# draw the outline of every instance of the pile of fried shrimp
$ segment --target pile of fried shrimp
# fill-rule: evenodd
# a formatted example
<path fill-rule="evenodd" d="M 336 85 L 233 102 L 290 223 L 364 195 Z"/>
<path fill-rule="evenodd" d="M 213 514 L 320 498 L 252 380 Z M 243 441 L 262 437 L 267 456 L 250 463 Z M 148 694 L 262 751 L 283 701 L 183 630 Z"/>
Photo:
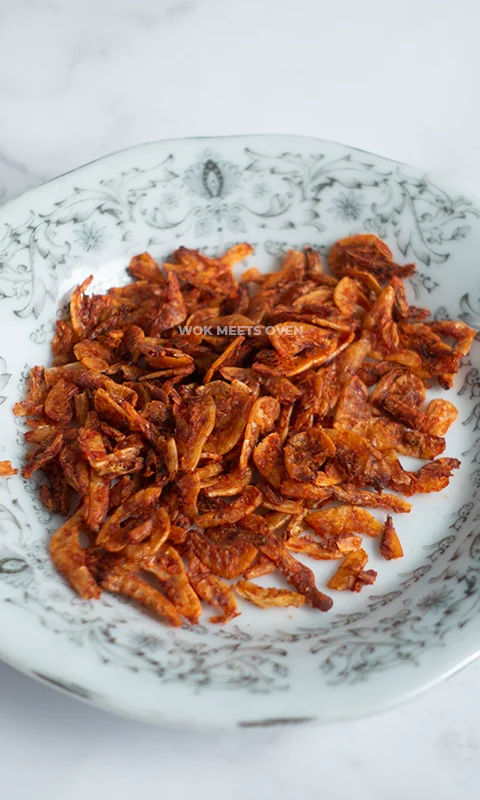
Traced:
<path fill-rule="evenodd" d="M 67 519 L 51 538 L 50 554 L 57 569 L 83 599 L 97 599 L 103 590 L 123 595 L 174 626 L 198 622 L 204 603 L 215 608 L 211 622 L 225 623 L 238 615 L 237 595 L 260 607 L 308 605 L 323 612 L 331 608 L 333 599 L 318 587 L 312 570 L 295 556 L 339 562 L 325 589 L 358 592 L 375 581 L 377 572 L 368 568 L 362 537 L 376 537 L 379 554 L 388 560 L 402 558 L 403 550 L 390 513 L 409 513 L 412 506 L 404 497 L 443 490 L 460 461 L 443 456 L 446 432 L 458 416 L 455 406 L 446 399 L 426 400 L 426 389 L 436 385 L 448 391 L 476 333 L 461 321 L 431 321 L 429 310 L 408 305 L 403 281 L 415 271 L 414 264 L 396 265 L 388 246 L 374 235 L 360 234 L 336 242 L 328 252 L 328 274 L 318 252 L 289 250 L 276 272 L 264 274 L 252 266 L 237 281 L 232 269 L 254 252 L 249 244 L 237 244 L 218 259 L 181 246 L 161 268 L 147 252 L 133 258 L 128 267 L 132 282 L 100 294 L 87 294 L 91 276 L 72 292 L 68 316 L 57 321 L 52 347 L 53 365 L 31 369 L 28 397 L 15 405 L 14 414 L 26 416 L 28 453 L 21 474 L 28 479 L 39 469 L 44 477 L 39 494 L 46 509 Z M 404 469 L 398 456 L 411 456 L 426 463 L 414 472 Z M 273 572 L 279 588 L 261 586 L 254 580 Z M 0 475 L 14 475 L 17 471 L 8 461 L 0 462 Z M 384 509 L 386 519 L 379 521 L 368 509 Z"/>

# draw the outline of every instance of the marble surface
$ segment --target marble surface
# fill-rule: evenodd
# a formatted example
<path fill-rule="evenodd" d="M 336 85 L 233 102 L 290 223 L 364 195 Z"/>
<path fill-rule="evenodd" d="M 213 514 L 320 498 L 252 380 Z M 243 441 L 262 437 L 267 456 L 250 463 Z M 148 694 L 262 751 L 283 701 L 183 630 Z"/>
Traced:
<path fill-rule="evenodd" d="M 480 12 L 476 0 L 404 0 L 401 7 L 381 0 L 324 2 L 313 0 L 87 0 L 74 4 L 66 0 L 0 0 L 0 203 L 56 175 L 112 151 L 151 139 L 196 135 L 277 132 L 319 135 L 421 166 L 456 185 L 480 194 L 479 106 L 476 97 L 480 60 L 477 43 Z M 376 718 L 325 728 L 264 729 L 205 735 L 165 731 L 114 718 L 41 686 L 5 666 L 0 667 L 1 794 L 9 800 L 48 796 L 50 800 L 80 800 L 110 796 L 122 800 L 154 790 L 178 798 L 241 798 L 250 790 L 263 800 L 341 799 L 354 793 L 357 800 L 402 800 L 406 797 L 466 800 L 476 796 L 480 779 L 480 665 L 479 661 L 413 703 Z"/>

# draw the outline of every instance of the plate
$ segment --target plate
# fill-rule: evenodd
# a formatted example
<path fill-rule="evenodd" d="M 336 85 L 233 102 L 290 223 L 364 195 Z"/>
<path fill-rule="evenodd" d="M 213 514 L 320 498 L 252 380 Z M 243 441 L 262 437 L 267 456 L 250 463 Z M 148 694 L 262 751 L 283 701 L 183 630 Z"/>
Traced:
<path fill-rule="evenodd" d="M 377 582 L 360 594 L 336 593 L 333 609 L 326 615 L 306 608 L 262 611 L 242 602 L 242 615 L 224 628 L 209 624 L 207 613 L 196 627 L 172 630 L 107 593 L 90 603 L 77 598 L 51 566 L 46 545 L 58 522 L 39 503 L 37 482 L 18 477 L 0 480 L 0 536 L 1 646 L 5 661 L 36 678 L 95 705 L 145 721 L 191 726 L 252 726 L 340 720 L 374 713 L 412 696 L 468 663 L 480 651 L 480 346 L 476 341 L 449 395 L 461 414 L 447 437 L 446 455 L 462 458 L 462 466 L 444 493 L 413 497 L 413 511 L 395 520 L 406 555 L 401 562 L 378 562 L 373 550 L 369 565 L 379 570 Z M 147 249 L 160 260 L 180 243 L 217 255 L 237 241 L 250 241 L 257 250 L 249 262 L 268 270 L 287 249 L 308 244 L 325 253 L 336 238 L 369 230 L 385 239 L 399 261 L 414 260 L 419 268 L 407 284 L 411 302 L 431 308 L 435 318 L 457 317 L 480 329 L 480 200 L 443 187 L 419 170 L 342 145 L 309 138 L 286 136 L 248 136 L 156 142 L 120 152 L 60 177 L 0 208 L 0 457 L 22 463 L 24 419 L 12 417 L 12 404 L 22 395 L 30 366 L 48 362 L 54 321 L 74 285 L 93 272 L 97 291 L 127 280 L 125 266 L 132 255 Z M 335 569 L 326 562 L 314 566 L 321 587 Z"/>

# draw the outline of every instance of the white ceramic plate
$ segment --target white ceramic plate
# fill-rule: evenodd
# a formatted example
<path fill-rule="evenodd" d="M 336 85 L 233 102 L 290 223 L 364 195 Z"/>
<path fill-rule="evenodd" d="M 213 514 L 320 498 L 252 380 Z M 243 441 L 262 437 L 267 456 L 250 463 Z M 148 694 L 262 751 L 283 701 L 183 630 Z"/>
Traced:
<path fill-rule="evenodd" d="M 261 611 L 242 602 L 242 616 L 224 628 L 210 625 L 207 613 L 198 627 L 172 630 L 111 595 L 93 603 L 79 600 L 51 566 L 46 545 L 58 522 L 39 503 L 36 482 L 18 477 L 0 480 L 0 537 L 1 645 L 4 659 L 24 672 L 101 707 L 144 720 L 198 726 L 244 726 L 344 719 L 374 713 L 409 697 L 465 665 L 480 651 L 480 501 L 480 347 L 476 341 L 449 396 L 460 409 L 459 419 L 447 438 L 446 455 L 462 458 L 462 466 L 444 493 L 414 497 L 411 515 L 397 515 L 396 523 L 406 555 L 401 562 L 379 562 L 372 546 L 369 566 L 379 569 L 377 582 L 359 594 L 335 593 L 333 610 L 325 615 L 307 608 Z M 432 308 L 435 317 L 459 317 L 480 329 L 480 201 L 440 187 L 418 170 L 338 144 L 303 137 L 255 136 L 220 139 L 193 139 L 153 143 L 118 153 L 69 173 L 0 208 L 0 457 L 22 463 L 24 420 L 12 418 L 11 407 L 23 391 L 29 367 L 47 362 L 55 317 L 70 289 L 93 271 L 98 289 L 128 280 L 124 269 L 131 255 L 147 249 L 160 260 L 180 243 L 217 254 L 236 241 L 250 241 L 257 249 L 250 262 L 268 269 L 286 249 L 310 244 L 323 252 L 339 237 L 367 230 L 384 237 L 400 261 L 415 260 L 419 269 L 408 285 L 412 302 Z M 314 565 L 321 587 L 335 568 L 327 562 Z"/>

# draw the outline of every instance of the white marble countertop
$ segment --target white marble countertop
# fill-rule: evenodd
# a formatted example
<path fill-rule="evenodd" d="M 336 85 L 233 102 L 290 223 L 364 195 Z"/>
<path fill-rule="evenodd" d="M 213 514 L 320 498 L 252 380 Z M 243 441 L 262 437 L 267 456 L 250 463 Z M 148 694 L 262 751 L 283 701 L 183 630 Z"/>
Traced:
<path fill-rule="evenodd" d="M 85 0 L 20 0 L 0 3 L 0 203 L 56 175 L 104 154 L 143 141 L 187 135 L 280 132 L 322 136 L 421 166 L 448 181 L 480 194 L 480 107 L 476 98 L 480 64 L 478 37 L 480 12 L 477 0 L 406 0 L 400 5 L 378 0 L 343 0 L 330 4 L 313 0 Z M 325 728 L 271 729 L 202 734 L 172 732 L 118 719 L 49 690 L 4 666 L 0 667 L 1 792 L 7 800 L 37 797 L 52 800 L 84 800 L 110 796 L 120 800 L 153 792 L 178 798 L 243 798 L 248 790 L 263 800 L 344 799 L 354 794 L 357 800 L 449 799 L 472 800 L 480 783 L 480 665 L 479 661 L 413 703 L 376 718 Z"/>

